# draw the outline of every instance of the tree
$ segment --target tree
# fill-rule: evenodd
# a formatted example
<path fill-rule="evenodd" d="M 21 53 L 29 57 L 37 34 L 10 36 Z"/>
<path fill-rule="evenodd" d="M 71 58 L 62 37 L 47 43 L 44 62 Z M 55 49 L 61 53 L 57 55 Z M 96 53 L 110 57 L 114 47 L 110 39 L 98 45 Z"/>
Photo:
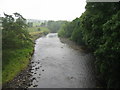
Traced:
<path fill-rule="evenodd" d="M 14 48 L 18 48 L 25 47 L 31 45 L 31 41 L 30 36 L 26 29 L 27 29 L 26 20 L 18 13 L 14 13 L 15 17 L 17 17 L 17 19 L 14 19 L 12 15 L 3 14 L 6 16 L 3 18 L 3 24 L 2 22 L 3 26 L 2 39 L 3 39 L 2 42 L 3 49 Z"/>
<path fill-rule="evenodd" d="M 60 28 L 65 22 L 66 21 L 48 21 L 47 24 L 48 29 L 53 33 L 59 32 L 58 31 Z"/>

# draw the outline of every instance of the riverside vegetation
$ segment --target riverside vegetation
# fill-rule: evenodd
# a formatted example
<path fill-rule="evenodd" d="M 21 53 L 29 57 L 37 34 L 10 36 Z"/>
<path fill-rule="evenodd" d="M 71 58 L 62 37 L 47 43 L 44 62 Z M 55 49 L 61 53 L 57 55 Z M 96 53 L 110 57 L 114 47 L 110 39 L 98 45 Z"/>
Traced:
<path fill-rule="evenodd" d="M 95 57 L 96 58 L 94 63 L 97 74 L 98 79 L 101 81 L 102 85 L 102 87 L 113 88 L 120 88 L 120 77 L 119 79 L 120 73 L 119 69 L 120 65 L 120 25 L 120 2 L 113 3 L 107 3 L 103 2 L 99 3 L 93 2 L 88 2 L 86 6 L 86 11 L 78 18 L 77 18 L 71 22 L 66 22 L 61 28 L 58 32 L 59 37 L 64 37 L 69 38 L 75 42 L 80 45 L 86 45 L 93 53 Z"/>
<path fill-rule="evenodd" d="M 27 23 L 26 25 L 26 20 L 23 16 L 18 13 L 14 13 L 15 18 L 11 15 L 4 14 L 5 16 L 2 21 L 3 28 L 2 33 L 2 64 L 2 83 L 4 84 L 8 82 L 13 79 L 16 75 L 26 68 L 29 63 L 29 61 L 33 52 L 34 48 L 34 43 L 35 39 L 36 39 L 42 35 L 45 34 L 49 33 L 49 29 L 43 27 L 40 31 L 38 28 L 34 27 L 28 27 Z"/>

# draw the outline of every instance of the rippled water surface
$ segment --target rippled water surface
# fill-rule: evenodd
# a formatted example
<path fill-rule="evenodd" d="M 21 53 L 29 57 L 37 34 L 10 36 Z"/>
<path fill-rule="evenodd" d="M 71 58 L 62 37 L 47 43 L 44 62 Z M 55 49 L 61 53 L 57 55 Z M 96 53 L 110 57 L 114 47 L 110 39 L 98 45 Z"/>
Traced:
<path fill-rule="evenodd" d="M 33 81 L 32 83 L 33 85 L 29 88 L 33 87 L 40 88 L 82 88 L 95 87 L 95 82 L 92 70 L 91 71 L 91 67 L 89 64 L 90 58 L 91 60 L 91 56 L 90 54 L 86 54 L 81 52 L 77 50 L 75 50 L 69 47 L 68 45 L 61 43 L 57 35 L 57 33 L 51 33 L 46 36 L 47 37 L 42 37 L 36 40 L 35 51 L 32 60 L 32 72 L 33 78 L 32 76 Z"/>

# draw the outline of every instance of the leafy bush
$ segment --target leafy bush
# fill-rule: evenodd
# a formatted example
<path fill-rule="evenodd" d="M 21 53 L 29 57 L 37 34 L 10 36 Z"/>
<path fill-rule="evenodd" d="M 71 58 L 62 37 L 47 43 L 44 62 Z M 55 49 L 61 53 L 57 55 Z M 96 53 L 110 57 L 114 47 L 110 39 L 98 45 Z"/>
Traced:
<path fill-rule="evenodd" d="M 27 33 L 27 29 L 26 20 L 18 13 L 14 13 L 14 14 L 16 18 L 16 19 L 11 15 L 3 14 L 6 16 L 3 19 L 2 26 L 3 24 L 2 37 L 2 83 L 4 84 L 9 81 L 13 79 L 20 71 L 26 68 L 29 62 L 29 58 L 30 58 L 33 51 L 33 43 L 28 32 Z"/>

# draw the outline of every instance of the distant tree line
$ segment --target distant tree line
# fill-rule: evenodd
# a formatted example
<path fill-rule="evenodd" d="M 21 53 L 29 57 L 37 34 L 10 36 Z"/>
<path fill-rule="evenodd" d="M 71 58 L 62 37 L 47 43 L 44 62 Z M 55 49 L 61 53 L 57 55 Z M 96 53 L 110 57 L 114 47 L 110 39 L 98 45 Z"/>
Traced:
<path fill-rule="evenodd" d="M 48 21 L 47 24 L 47 26 L 50 31 L 50 32 L 54 33 L 58 32 L 59 28 L 60 30 L 61 25 L 65 23 L 67 21 Z"/>
<path fill-rule="evenodd" d="M 45 27 L 49 29 L 51 33 L 57 33 L 61 26 L 66 22 L 68 21 L 64 21 L 58 20 L 60 21 L 54 21 L 50 20 L 48 21 L 43 22 L 39 25 L 34 26 L 36 27 Z M 34 25 L 34 22 L 29 22 L 26 24 L 30 27 L 33 27 Z M 40 30 L 39 29 L 39 31 L 40 31 Z"/>
<path fill-rule="evenodd" d="M 86 6 L 86 11 L 79 17 L 81 18 L 77 18 L 71 22 L 68 22 L 63 25 L 58 32 L 58 34 L 60 37 L 64 37 L 69 38 L 77 43 L 81 45 L 86 45 L 91 49 L 94 54 L 96 58 L 95 62 L 95 66 L 98 78 L 99 79 L 102 81 L 103 87 L 112 88 L 120 88 L 120 73 L 119 69 L 120 65 L 120 27 L 120 3 L 107 3 L 103 2 L 99 3 L 93 2 L 89 2 Z"/>

